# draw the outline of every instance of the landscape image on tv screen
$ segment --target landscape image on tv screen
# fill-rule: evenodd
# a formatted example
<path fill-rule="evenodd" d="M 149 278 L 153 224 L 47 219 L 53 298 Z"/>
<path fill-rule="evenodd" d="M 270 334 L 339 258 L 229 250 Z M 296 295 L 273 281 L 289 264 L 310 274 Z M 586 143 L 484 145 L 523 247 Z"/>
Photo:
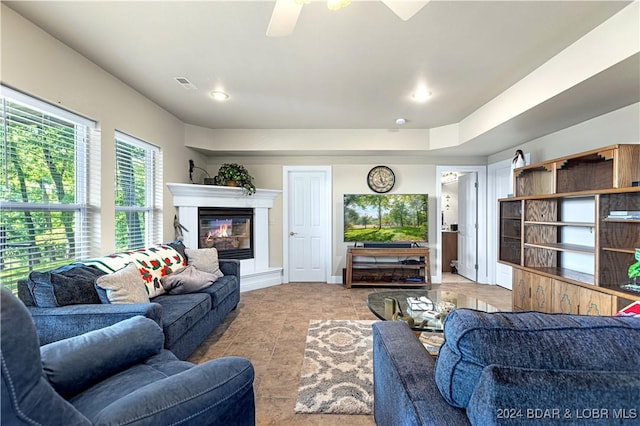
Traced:
<path fill-rule="evenodd" d="M 344 242 L 428 242 L 428 194 L 345 194 L 343 198 L 344 232 Z"/>

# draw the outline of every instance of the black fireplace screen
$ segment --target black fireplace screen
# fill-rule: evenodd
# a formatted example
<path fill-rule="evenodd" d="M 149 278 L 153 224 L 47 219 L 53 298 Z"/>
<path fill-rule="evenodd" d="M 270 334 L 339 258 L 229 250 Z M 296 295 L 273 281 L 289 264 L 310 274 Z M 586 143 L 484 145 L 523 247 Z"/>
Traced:
<path fill-rule="evenodd" d="M 216 248 L 218 252 L 218 257 L 222 259 L 248 259 L 253 258 L 253 209 L 249 208 L 199 208 L 199 248 Z"/>

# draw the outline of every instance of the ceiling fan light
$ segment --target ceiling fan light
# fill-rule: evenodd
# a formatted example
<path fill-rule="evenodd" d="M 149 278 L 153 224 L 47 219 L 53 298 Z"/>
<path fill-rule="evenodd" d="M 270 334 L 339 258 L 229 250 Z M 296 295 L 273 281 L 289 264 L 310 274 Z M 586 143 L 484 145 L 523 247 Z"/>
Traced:
<path fill-rule="evenodd" d="M 351 0 L 327 0 L 327 5 L 328 9 L 333 10 L 338 10 L 349 5 L 351 2 Z"/>

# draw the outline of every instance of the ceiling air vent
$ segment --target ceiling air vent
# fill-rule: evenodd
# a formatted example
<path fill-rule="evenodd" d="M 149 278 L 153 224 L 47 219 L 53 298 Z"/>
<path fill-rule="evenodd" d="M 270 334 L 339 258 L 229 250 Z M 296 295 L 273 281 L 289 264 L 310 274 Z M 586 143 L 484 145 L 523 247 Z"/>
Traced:
<path fill-rule="evenodd" d="M 188 90 L 194 90 L 198 88 L 185 77 L 175 77 L 174 80 L 178 82 L 182 87 Z"/>

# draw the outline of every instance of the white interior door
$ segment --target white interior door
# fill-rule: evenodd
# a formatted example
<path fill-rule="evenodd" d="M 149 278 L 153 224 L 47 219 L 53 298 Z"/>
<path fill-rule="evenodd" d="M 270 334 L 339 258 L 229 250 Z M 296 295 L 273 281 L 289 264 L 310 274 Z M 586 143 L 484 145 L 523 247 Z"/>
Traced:
<path fill-rule="evenodd" d="M 288 241 L 288 261 L 289 281 L 296 282 L 327 282 L 327 267 L 328 257 L 326 248 L 329 235 L 327 228 L 327 221 L 328 209 L 326 205 L 327 201 L 326 173 L 322 171 L 301 171 L 288 171 L 288 230 L 286 234 Z"/>
<path fill-rule="evenodd" d="M 459 175 L 458 186 L 458 204 L 459 208 L 458 213 L 459 220 L 458 229 L 458 273 L 463 276 L 473 281 L 477 281 L 477 234 L 478 230 L 477 225 L 477 174 L 474 172 Z"/>
<path fill-rule="evenodd" d="M 509 193 L 513 193 L 512 189 L 513 183 L 511 161 L 509 160 L 498 165 L 493 169 L 494 187 L 494 198 L 493 202 L 495 215 L 493 223 L 498 223 L 499 219 L 499 213 L 497 203 L 497 199 L 506 198 Z M 497 262 L 498 258 L 498 248 L 496 244 L 495 251 L 496 254 L 494 259 L 496 275 L 495 278 L 496 284 L 512 290 L 512 268 L 504 264 Z M 493 237 L 497 243 L 498 230 L 493 231 Z"/>

